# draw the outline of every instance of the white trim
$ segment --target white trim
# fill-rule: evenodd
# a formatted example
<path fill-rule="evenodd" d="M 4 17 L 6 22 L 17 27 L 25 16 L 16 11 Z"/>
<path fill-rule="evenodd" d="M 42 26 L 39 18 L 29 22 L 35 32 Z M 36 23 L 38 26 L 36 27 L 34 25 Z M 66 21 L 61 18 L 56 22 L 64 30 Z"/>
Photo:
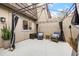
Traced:
<path fill-rule="evenodd" d="M 28 32 L 32 30 L 22 30 L 24 29 L 20 30 L 23 32 Z"/>

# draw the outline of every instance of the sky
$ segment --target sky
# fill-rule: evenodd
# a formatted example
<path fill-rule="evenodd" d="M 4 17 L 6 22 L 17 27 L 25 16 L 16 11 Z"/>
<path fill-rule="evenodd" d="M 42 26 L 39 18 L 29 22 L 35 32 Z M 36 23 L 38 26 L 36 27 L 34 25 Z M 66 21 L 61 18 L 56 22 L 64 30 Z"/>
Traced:
<path fill-rule="evenodd" d="M 68 9 L 72 6 L 73 3 L 50 3 L 52 4 L 48 4 L 48 8 L 51 14 L 57 15 L 58 13 L 58 11 L 60 11 Z"/>

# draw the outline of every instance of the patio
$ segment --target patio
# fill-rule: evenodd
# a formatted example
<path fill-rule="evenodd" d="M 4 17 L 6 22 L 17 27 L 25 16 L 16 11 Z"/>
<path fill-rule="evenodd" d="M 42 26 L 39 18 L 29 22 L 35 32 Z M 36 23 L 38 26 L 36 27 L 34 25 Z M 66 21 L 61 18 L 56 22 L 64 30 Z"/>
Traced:
<path fill-rule="evenodd" d="M 76 53 L 67 42 L 71 41 L 71 40 L 74 41 L 73 39 L 77 39 L 76 38 L 76 37 L 78 33 L 78 29 L 77 29 L 71 25 L 73 24 L 74 25 L 79 23 L 74 23 L 74 19 L 78 21 L 77 17 L 78 18 L 77 6 L 74 2 L 72 5 L 70 5 L 69 9 L 65 11 L 65 10 L 62 9 L 62 11 L 57 11 L 52 9 L 52 11 L 57 12 L 59 16 L 53 15 L 53 14 L 52 12 L 53 17 L 48 17 L 51 16 L 50 11 L 48 11 L 49 9 L 48 3 L 47 3 L 40 5 L 39 3 L 35 4 L 28 5 L 27 3 L 23 4 L 25 3 L 18 3 L 10 4 L 12 3 L 7 3 L 5 4 L 1 4 L 1 6 L 2 6 L 0 10 L 1 10 L 0 12 L 2 12 L 1 16 L 7 16 L 5 17 L 1 17 L 1 19 L 7 20 L 7 22 L 5 21 L 4 22 L 2 21 L 0 25 L 2 26 L 0 29 L 2 29 L 3 28 L 3 23 L 5 26 L 6 22 L 10 28 L 11 26 L 11 30 L 12 36 L 10 46 L 11 44 L 11 48 L 15 48 L 15 50 L 11 52 L 11 51 L 8 50 L 10 49 L 6 49 L 0 48 L 0 55 L 5 56 L 72 56 L 70 55 L 75 56 L 76 54 Z M 53 39 L 53 33 L 56 36 L 55 34 L 60 34 L 55 38 L 60 40 L 59 41 L 58 43 L 54 42 L 52 42 L 53 40 L 51 41 L 47 39 L 52 39 Z M 44 34 L 41 36 L 39 35 L 37 36 L 38 33 L 42 33 Z M 43 37 L 44 35 L 44 39 L 45 37 L 46 39 L 40 40 L 39 41 L 40 37 L 42 39 Z M 3 47 L 2 41 L 0 41 L 1 43 L 0 42 L 1 47 Z M 72 46 L 76 47 L 77 45 L 72 44 Z M 11 9 L 11 12 L 9 12 L 9 9 Z M 16 43 L 15 45 L 15 41 L 20 43 Z M 74 49 L 77 51 L 77 48 Z M 35 39 L 35 38 L 39 38 L 37 39 L 39 40 Z M 55 21 L 53 20 L 54 18 L 55 20 Z M 5 8 L 7 7 L 8 9 Z M 70 22 L 73 21 L 72 23 Z M 73 20 L 72 18 L 73 16 Z M 72 39 L 70 38 L 74 38 Z M 22 41 L 20 42 L 18 41 Z M 61 42 L 62 40 L 63 42 Z M 64 42 L 65 40 L 66 42 Z M 16 49 L 15 47 L 16 45 Z M 12 12 L 13 11 L 15 12 Z M 35 12 L 36 11 L 38 12 Z M 6 13 L 3 13 L 4 12 Z M 62 16 L 63 15 L 65 16 Z M 8 21 L 9 20 L 11 21 Z M 9 23 L 10 22 L 12 23 Z M 33 34 L 35 35 L 32 35 Z M 28 39 L 29 38 L 31 39 Z M 25 39 L 27 40 L 24 40 Z"/>
<path fill-rule="evenodd" d="M 29 39 L 27 40 L 25 40 L 21 42 L 17 43 L 16 44 L 16 49 L 12 52 L 8 50 L 10 49 L 6 49 L 6 50 L 2 48 L 0 50 L 0 55 L 3 56 L 71 56 L 72 52 L 72 49 L 68 43 L 64 42 L 59 42 L 57 43 L 49 41 L 51 40 L 47 40 L 43 39 L 45 40 L 41 40 L 33 39 L 35 40 Z"/>

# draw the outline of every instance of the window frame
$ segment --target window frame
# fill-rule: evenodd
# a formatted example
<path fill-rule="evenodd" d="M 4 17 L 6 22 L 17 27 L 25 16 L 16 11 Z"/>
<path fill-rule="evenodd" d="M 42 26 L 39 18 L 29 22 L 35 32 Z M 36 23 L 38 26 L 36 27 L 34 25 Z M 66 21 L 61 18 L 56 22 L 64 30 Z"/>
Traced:
<path fill-rule="evenodd" d="M 22 23 L 22 31 L 31 31 L 32 30 L 32 22 L 27 20 L 23 20 Z M 23 28 L 24 24 L 23 26 L 23 21 L 26 21 L 28 25 L 28 28 L 27 29 L 25 29 Z M 30 28 L 31 26 L 31 29 L 28 29 Z M 30 24 L 31 22 L 31 25 L 28 24 Z"/>

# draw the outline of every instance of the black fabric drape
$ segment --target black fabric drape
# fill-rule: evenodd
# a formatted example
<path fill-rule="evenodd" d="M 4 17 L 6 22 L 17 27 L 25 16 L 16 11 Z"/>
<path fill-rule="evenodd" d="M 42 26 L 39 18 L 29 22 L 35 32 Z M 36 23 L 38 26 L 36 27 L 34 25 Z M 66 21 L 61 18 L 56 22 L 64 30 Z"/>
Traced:
<path fill-rule="evenodd" d="M 76 2 L 75 4 L 75 10 L 74 14 L 75 18 L 75 25 L 79 25 L 79 18 L 77 8 Z"/>
<path fill-rule="evenodd" d="M 36 38 L 38 38 L 38 24 L 36 24 Z"/>
<path fill-rule="evenodd" d="M 11 30 L 12 34 L 11 41 L 10 45 L 11 43 L 11 48 L 12 46 L 13 39 L 14 29 L 14 16 L 16 15 L 12 14 L 12 24 L 11 28 L 12 26 Z"/>
<path fill-rule="evenodd" d="M 38 24 L 36 24 L 36 31 L 38 34 Z"/>
<path fill-rule="evenodd" d="M 11 47 L 14 48 L 15 48 L 15 32 L 14 31 L 16 27 L 18 20 L 18 16 L 16 16 L 13 12 L 12 15 L 12 29 L 11 27 L 12 31 L 11 29 L 12 34 L 11 41 Z"/>
<path fill-rule="evenodd" d="M 63 29 L 63 21 L 61 21 L 60 23 L 59 21 L 60 33 L 60 41 L 65 41 L 65 39 Z"/>
<path fill-rule="evenodd" d="M 74 14 L 71 21 L 71 24 L 75 25 L 79 25 L 79 17 L 77 7 L 76 3 L 74 4 L 75 6 Z"/>
<path fill-rule="evenodd" d="M 17 24 L 19 17 L 17 16 L 15 16 L 15 29 Z"/>

